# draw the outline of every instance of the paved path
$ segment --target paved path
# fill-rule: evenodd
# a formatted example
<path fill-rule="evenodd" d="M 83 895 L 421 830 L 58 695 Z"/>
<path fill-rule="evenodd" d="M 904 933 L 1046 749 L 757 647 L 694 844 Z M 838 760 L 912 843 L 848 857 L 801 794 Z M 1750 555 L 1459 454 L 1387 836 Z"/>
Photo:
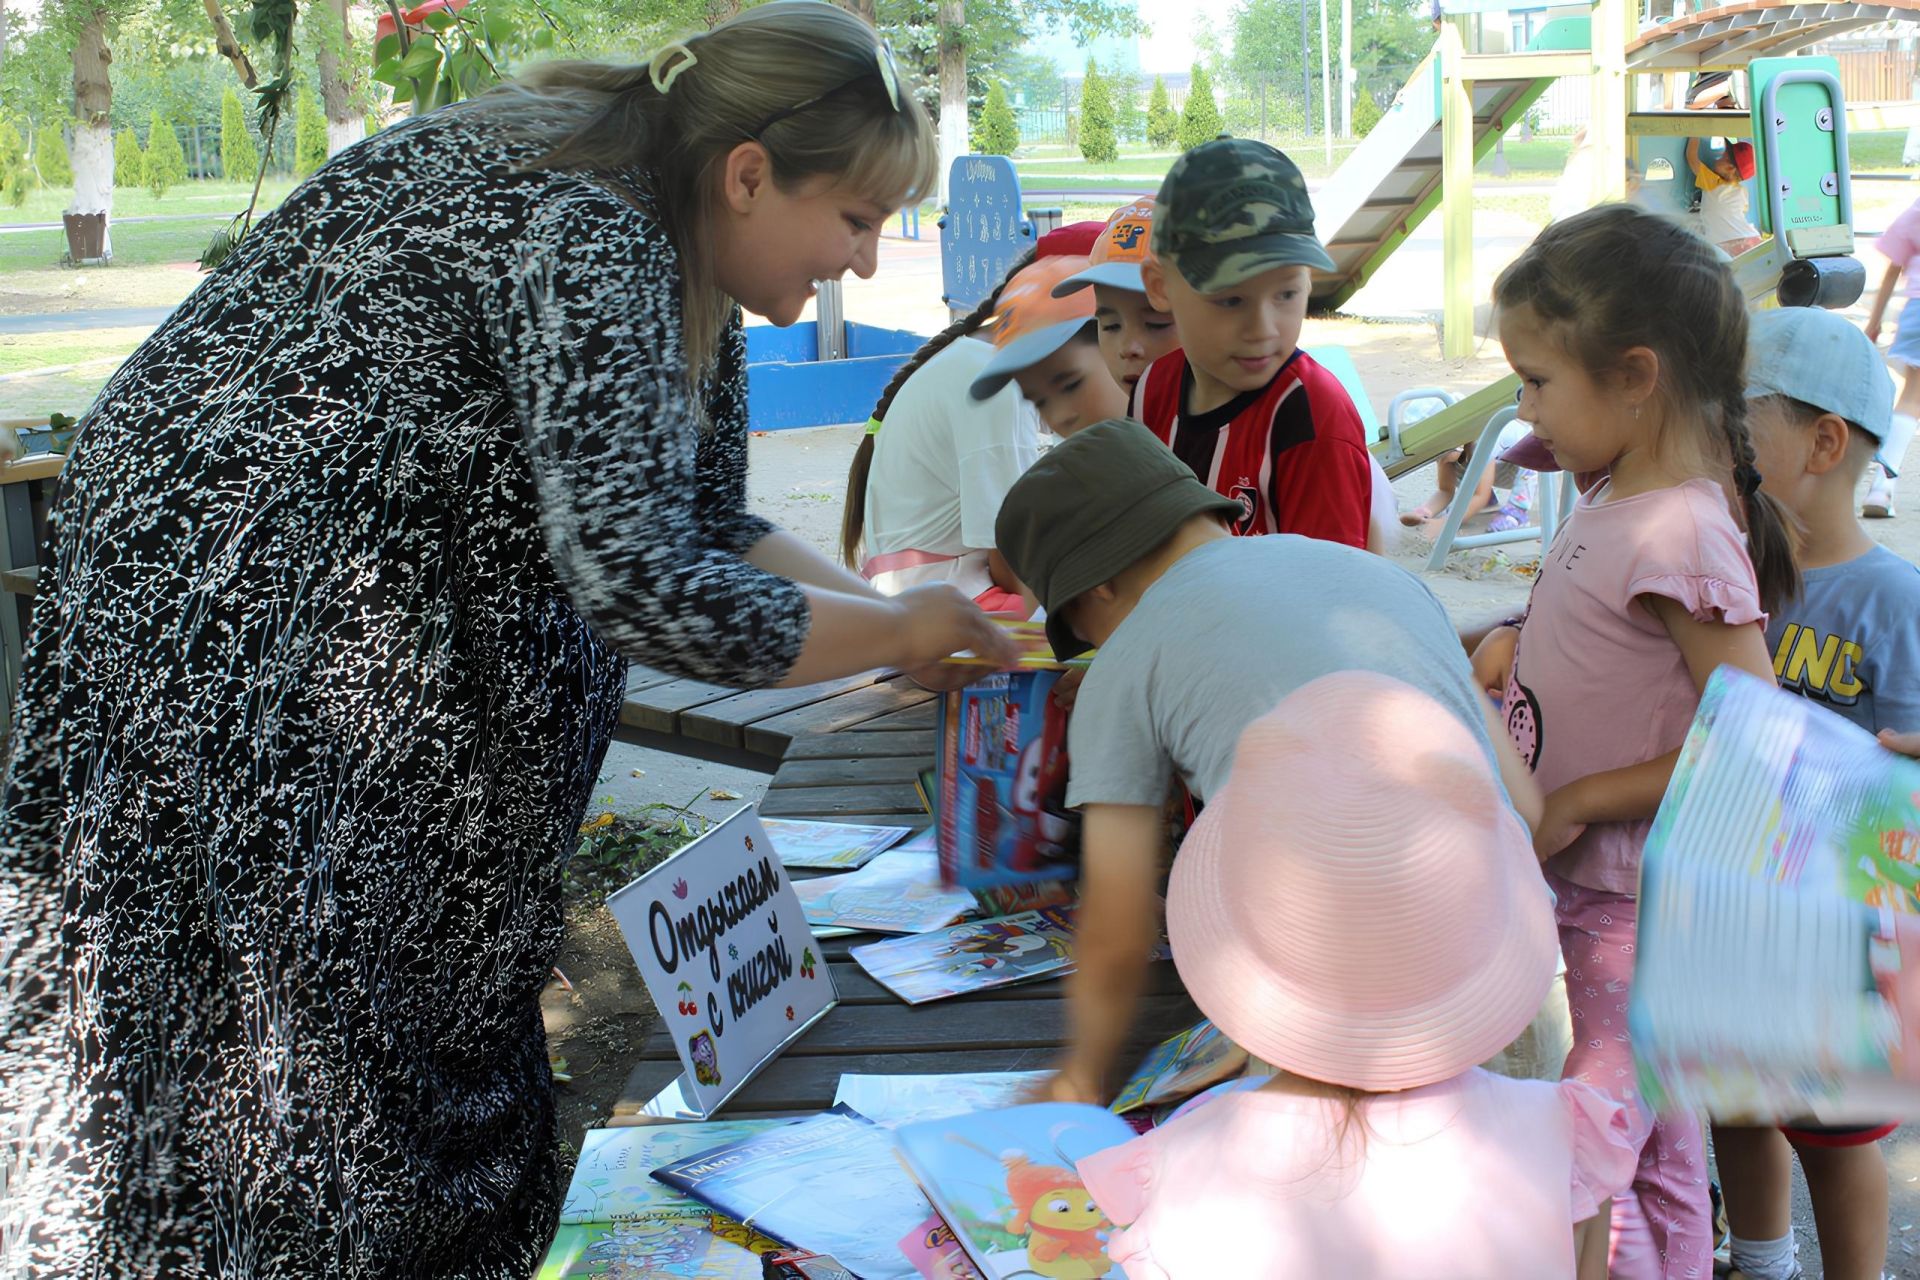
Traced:
<path fill-rule="evenodd" d="M 138 308 L 103 308 L 51 313 L 20 315 L 0 315 L 0 335 L 14 335 L 115 328 L 156 327 L 170 315 L 173 307 L 142 307 Z"/>

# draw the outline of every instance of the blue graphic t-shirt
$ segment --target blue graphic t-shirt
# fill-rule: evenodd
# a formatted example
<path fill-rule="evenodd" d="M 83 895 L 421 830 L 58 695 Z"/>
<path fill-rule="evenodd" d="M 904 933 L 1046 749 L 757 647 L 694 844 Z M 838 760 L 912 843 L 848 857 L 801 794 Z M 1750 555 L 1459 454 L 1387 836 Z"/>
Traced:
<path fill-rule="evenodd" d="M 1881 546 L 1845 563 L 1806 570 L 1802 595 L 1777 609 L 1766 632 L 1776 676 L 1783 688 L 1817 700 L 1872 733 L 1887 728 L 1905 732 L 1920 729 L 1920 569 Z"/>

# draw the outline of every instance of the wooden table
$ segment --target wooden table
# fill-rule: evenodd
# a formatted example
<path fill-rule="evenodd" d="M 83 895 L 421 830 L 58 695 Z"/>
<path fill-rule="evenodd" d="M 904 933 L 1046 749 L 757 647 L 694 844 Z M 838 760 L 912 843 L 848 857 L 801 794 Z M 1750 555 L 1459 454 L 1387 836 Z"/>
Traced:
<path fill-rule="evenodd" d="M 808 1113 L 830 1106 L 841 1073 L 912 1074 L 1036 1070 L 1053 1065 L 1067 1039 L 1067 1011 L 1062 980 L 1010 986 L 915 1006 L 908 1005 L 868 976 L 849 956 L 850 948 L 878 940 L 878 935 L 863 934 L 815 942 L 833 978 L 841 1003 L 732 1098 L 721 1112 L 724 1117 Z M 795 739 L 760 808 L 766 816 L 924 827 L 929 821 L 911 781 L 934 761 L 935 703 L 926 701 L 837 731 Z M 1152 965 L 1129 1053 L 1133 1057 L 1200 1019 L 1169 961 Z M 614 1108 L 615 1123 L 638 1117 L 646 1103 L 682 1073 L 674 1045 L 664 1028 L 650 1037 Z"/>
<path fill-rule="evenodd" d="M 640 666 L 632 668 L 618 739 L 627 743 L 770 773 L 776 770 L 795 738 L 856 727 L 896 727 L 895 715 L 921 709 L 916 726 L 930 728 L 934 695 L 895 675 L 876 672 L 795 688 L 744 691 L 672 676 Z"/>

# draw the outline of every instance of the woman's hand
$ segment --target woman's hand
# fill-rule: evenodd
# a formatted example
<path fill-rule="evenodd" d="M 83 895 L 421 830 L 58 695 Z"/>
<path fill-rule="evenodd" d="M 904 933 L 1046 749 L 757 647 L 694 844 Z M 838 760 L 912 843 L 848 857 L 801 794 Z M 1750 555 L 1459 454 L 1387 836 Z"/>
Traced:
<path fill-rule="evenodd" d="M 968 650 L 994 670 L 1017 666 L 1021 652 L 1012 638 L 971 600 L 950 584 L 940 583 L 909 589 L 892 599 L 898 611 L 902 653 L 898 666 L 910 675 L 935 673 L 927 670 L 953 654 Z"/>
<path fill-rule="evenodd" d="M 1882 333 L 1882 321 L 1879 316 L 1875 316 L 1867 321 L 1864 327 L 1865 336 L 1872 342 L 1877 344 Z"/>
<path fill-rule="evenodd" d="M 1057 1070 L 1028 1088 L 1023 1100 L 1030 1103 L 1051 1102 L 1085 1103 L 1096 1106 L 1105 1105 L 1105 1098 L 1097 1080 L 1090 1079 L 1087 1074 L 1068 1060 Z"/>
<path fill-rule="evenodd" d="M 1475 682 L 1497 703 L 1504 699 L 1520 633 L 1518 628 L 1510 626 L 1498 626 L 1488 632 L 1472 655 L 1471 661 Z"/>
<path fill-rule="evenodd" d="M 1567 848 L 1585 829 L 1588 820 L 1581 811 L 1578 782 L 1555 789 L 1546 795 L 1542 817 L 1534 830 L 1534 843 L 1537 856 L 1543 862 Z"/>

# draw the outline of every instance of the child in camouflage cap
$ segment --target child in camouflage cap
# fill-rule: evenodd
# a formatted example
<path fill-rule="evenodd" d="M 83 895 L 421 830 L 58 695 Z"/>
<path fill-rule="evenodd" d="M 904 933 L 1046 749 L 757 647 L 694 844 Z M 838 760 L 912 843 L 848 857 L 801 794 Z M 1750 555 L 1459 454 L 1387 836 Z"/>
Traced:
<path fill-rule="evenodd" d="M 1240 505 L 1236 534 L 1295 533 L 1366 548 L 1374 487 L 1374 473 L 1358 411 L 1339 380 L 1297 347 L 1315 268 L 1330 272 L 1334 265 L 1315 235 L 1312 208 L 1301 172 L 1282 152 L 1253 140 L 1222 138 L 1193 149 L 1173 165 L 1156 198 L 1151 236 L 1152 255 L 1141 271 L 1152 306 L 1175 316 L 1183 348 L 1156 361 L 1135 388 L 1131 410 L 1209 486 Z"/>

